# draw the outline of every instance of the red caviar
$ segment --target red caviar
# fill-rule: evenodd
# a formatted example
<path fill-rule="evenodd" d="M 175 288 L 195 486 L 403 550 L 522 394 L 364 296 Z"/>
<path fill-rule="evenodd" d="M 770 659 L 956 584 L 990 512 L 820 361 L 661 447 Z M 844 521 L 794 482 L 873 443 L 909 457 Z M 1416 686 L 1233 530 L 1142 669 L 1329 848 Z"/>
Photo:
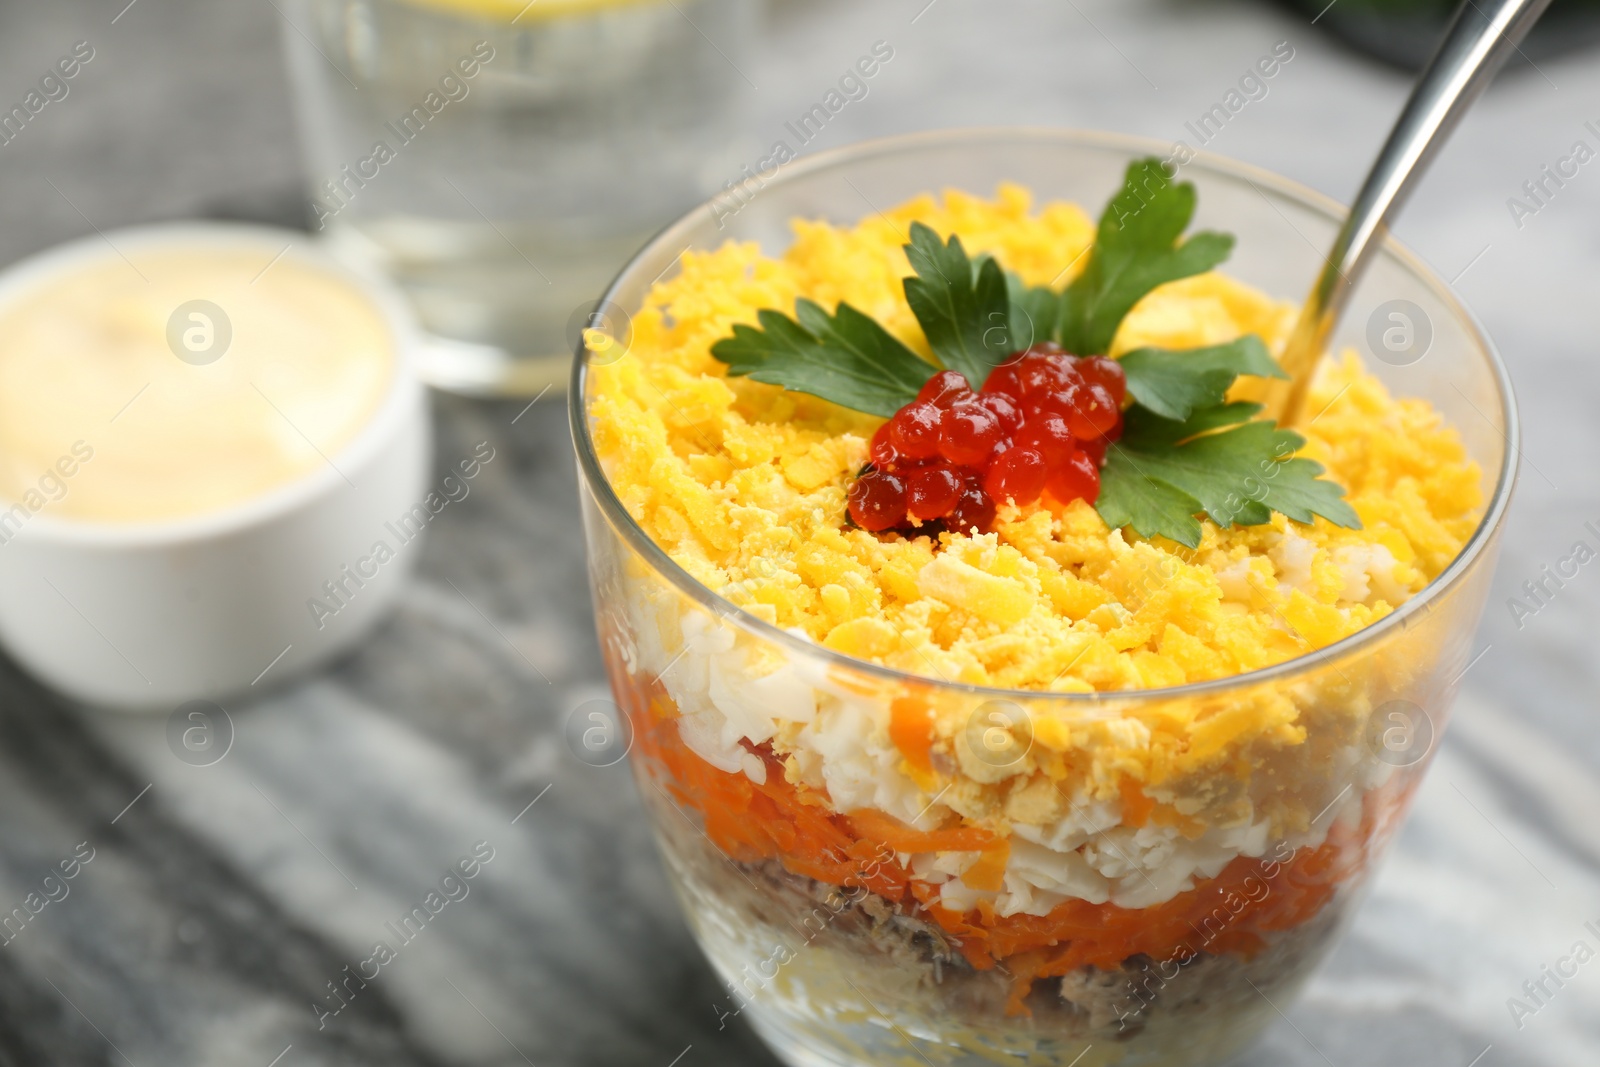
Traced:
<path fill-rule="evenodd" d="M 1099 474 L 1108 446 L 1121 436 L 1127 380 L 1118 362 L 1103 355 L 1078 359 L 1054 344 L 1042 342 L 997 365 L 977 394 L 961 373 L 947 369 L 932 375 L 913 401 L 901 408 L 875 433 L 870 450 L 872 464 L 851 488 L 847 499 L 851 520 L 868 531 L 917 530 L 922 523 L 939 522 L 961 532 L 989 530 L 1000 502 L 1028 506 L 1047 493 L 1061 505 L 1080 498 L 1093 505 L 1099 490 Z"/>

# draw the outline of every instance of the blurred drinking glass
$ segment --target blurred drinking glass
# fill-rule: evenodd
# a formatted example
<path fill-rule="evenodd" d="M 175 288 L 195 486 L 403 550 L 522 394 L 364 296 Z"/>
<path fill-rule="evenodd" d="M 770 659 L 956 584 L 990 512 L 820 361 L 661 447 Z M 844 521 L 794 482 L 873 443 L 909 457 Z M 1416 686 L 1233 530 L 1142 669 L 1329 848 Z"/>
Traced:
<path fill-rule="evenodd" d="M 747 85 L 735 62 L 747 50 L 752 4 L 740 0 L 298 0 L 284 31 L 312 186 L 313 226 L 341 256 L 378 267 L 405 288 L 432 339 L 422 371 L 435 386 L 469 393 L 532 393 L 563 382 L 582 327 L 594 325 L 596 298 L 624 261 L 666 222 L 705 197 L 736 169 L 730 112 Z"/>

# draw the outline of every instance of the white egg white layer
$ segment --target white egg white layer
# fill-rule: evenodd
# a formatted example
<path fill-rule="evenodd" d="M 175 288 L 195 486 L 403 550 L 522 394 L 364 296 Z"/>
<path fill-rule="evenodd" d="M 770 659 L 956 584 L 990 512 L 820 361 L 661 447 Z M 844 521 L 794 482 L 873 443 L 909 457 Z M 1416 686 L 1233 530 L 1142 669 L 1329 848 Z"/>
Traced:
<path fill-rule="evenodd" d="M 630 605 L 638 647 L 625 650 L 631 669 L 659 678 L 679 710 L 678 727 L 684 745 L 711 765 L 764 784 L 769 767 L 748 749 L 774 740 L 781 731 L 785 742 L 780 753 L 794 760 L 801 782 L 825 792 L 837 812 L 873 809 L 922 830 L 945 824 L 952 809 L 937 794 L 929 795 L 901 770 L 904 757 L 888 736 L 889 707 L 832 681 L 823 665 L 789 656 L 772 646 L 740 641 L 734 628 L 680 603 L 667 619 L 667 603 Z M 1364 777 L 1354 769 L 1363 752 L 1345 753 L 1356 785 L 1344 792 L 1306 831 L 1281 842 L 1271 840 L 1265 816 L 1224 829 L 1212 828 L 1193 841 L 1169 825 L 1123 826 L 1121 802 L 1078 798 L 1063 817 L 1046 827 L 1014 823 L 1001 890 L 981 890 L 968 885 L 961 876 L 980 856 L 975 852 L 904 853 L 899 859 L 922 881 L 940 885 L 941 903 L 963 913 L 986 900 L 999 915 L 1044 915 L 1069 898 L 1136 909 L 1158 905 L 1220 873 L 1233 859 L 1320 845 L 1338 820 L 1359 820 L 1365 788 L 1381 784 L 1384 767 Z"/>

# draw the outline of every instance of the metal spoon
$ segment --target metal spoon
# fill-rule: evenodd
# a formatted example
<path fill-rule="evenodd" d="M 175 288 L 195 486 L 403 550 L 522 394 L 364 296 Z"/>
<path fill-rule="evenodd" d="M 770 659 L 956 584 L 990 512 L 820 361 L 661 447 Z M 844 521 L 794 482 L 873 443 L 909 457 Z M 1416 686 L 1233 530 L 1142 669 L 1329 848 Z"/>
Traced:
<path fill-rule="evenodd" d="M 1387 233 L 1388 223 L 1463 116 L 1549 4 L 1551 0 L 1463 0 L 1440 45 L 1419 80 L 1364 183 L 1328 255 L 1322 271 L 1305 302 L 1298 321 L 1279 362 L 1291 379 L 1274 383 L 1267 397 L 1267 410 L 1283 425 L 1293 425 L 1301 416 L 1311 377 L 1353 288 Z"/>

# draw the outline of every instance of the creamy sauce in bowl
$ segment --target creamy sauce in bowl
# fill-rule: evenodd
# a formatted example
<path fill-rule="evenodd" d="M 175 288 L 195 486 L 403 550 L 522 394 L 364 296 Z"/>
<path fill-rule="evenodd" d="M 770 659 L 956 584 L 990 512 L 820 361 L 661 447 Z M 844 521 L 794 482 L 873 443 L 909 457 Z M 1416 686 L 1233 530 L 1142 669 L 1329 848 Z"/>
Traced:
<path fill-rule="evenodd" d="M 164 522 L 220 512 L 336 464 L 338 454 L 372 420 L 390 390 L 396 369 L 395 338 L 378 305 L 351 281 L 288 254 L 276 260 L 254 248 L 178 242 L 79 264 L 13 292 L 0 303 L 0 523 L 42 513 L 58 520 L 108 524 Z"/>

